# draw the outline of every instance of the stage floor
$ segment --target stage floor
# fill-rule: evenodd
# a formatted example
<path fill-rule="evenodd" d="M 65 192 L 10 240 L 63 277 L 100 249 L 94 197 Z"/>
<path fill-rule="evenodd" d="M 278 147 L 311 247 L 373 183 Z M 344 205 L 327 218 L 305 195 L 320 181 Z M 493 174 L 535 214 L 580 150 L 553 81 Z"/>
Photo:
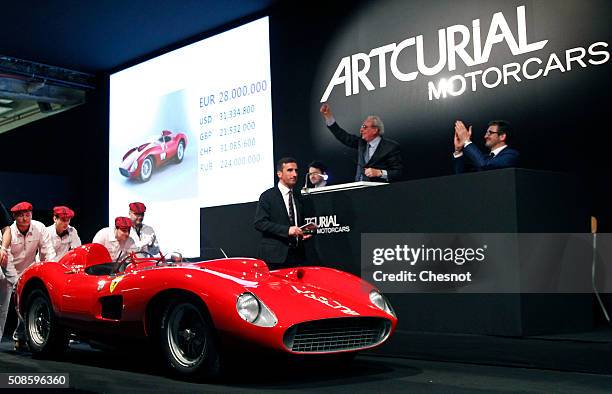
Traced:
<path fill-rule="evenodd" d="M 22 373 L 26 372 L 37 373 L 57 372 L 70 374 L 70 392 L 145 393 L 157 392 L 188 393 L 209 391 L 218 392 L 255 392 L 264 391 L 285 392 L 292 391 L 337 393 L 376 392 L 431 393 L 516 393 L 520 392 L 591 393 L 609 393 L 612 386 L 612 376 L 511 367 L 489 366 L 388 357 L 375 354 L 359 355 L 350 367 L 336 368 L 309 366 L 294 364 L 272 364 L 265 360 L 259 360 L 252 355 L 245 355 L 245 364 L 231 371 L 214 383 L 193 383 L 174 380 L 166 377 L 153 365 L 135 355 L 118 354 L 114 352 L 93 350 L 84 344 L 76 344 L 61 361 L 35 360 L 27 353 L 17 353 L 12 350 L 12 342 L 4 340 L 0 345 L 0 372 Z"/>
<path fill-rule="evenodd" d="M 612 327 L 604 326 L 587 332 L 519 337 L 407 331 L 398 329 L 388 343 L 376 352 L 380 355 L 425 360 L 455 362 L 552 370 L 604 374 L 612 376 Z"/>

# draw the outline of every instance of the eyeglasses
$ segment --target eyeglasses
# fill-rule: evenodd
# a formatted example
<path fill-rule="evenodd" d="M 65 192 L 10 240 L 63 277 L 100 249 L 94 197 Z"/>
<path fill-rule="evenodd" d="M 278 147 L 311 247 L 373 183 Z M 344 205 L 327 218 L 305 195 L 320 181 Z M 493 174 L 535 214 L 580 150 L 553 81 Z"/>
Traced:
<path fill-rule="evenodd" d="M 378 128 L 378 126 L 372 125 L 363 124 L 362 123 L 361 128 Z"/>
<path fill-rule="evenodd" d="M 495 134 L 499 134 L 500 133 L 496 131 L 492 131 L 488 130 L 485 133 L 485 135 Z"/>

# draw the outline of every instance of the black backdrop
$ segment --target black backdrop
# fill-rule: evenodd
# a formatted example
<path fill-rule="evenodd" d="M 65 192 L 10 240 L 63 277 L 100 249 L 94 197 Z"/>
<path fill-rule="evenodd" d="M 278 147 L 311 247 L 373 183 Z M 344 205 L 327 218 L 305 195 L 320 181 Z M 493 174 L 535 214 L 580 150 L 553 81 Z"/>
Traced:
<path fill-rule="evenodd" d="M 489 62 L 467 69 L 459 60 L 457 70 L 450 72 L 446 69 L 431 78 L 422 76 L 411 82 L 398 82 L 387 69 L 387 87 L 346 97 L 341 86 L 335 88 L 329 100 L 339 122 L 348 130 L 356 132 L 363 118 L 373 112 L 384 118 L 388 137 L 401 142 L 407 180 L 451 174 L 452 126 L 456 118 L 474 125 L 474 139 L 480 146 L 487 121 L 496 118 L 510 119 L 516 131 L 515 145 L 522 151 L 522 167 L 578 173 L 587 186 L 583 192 L 590 196 L 590 211 L 600 217 L 600 231 L 612 231 L 612 211 L 608 203 L 612 198 L 608 173 L 610 86 L 610 63 L 562 72 L 554 70 L 546 77 L 485 89 L 480 85 L 475 93 L 469 90 L 460 96 L 431 101 L 427 97 L 427 81 L 514 62 L 522 62 L 535 55 L 545 62 L 553 51 L 562 58 L 569 47 L 587 47 L 595 41 L 610 42 L 612 5 L 609 1 L 445 1 L 316 1 L 282 2 L 271 9 L 271 35 L 274 141 L 274 157 L 295 156 L 303 169 L 309 161 L 316 158 L 329 163 L 334 182 L 350 181 L 354 172 L 354 153 L 340 145 L 325 128 L 319 113 L 319 101 L 341 58 L 422 34 L 425 42 L 426 62 L 431 65 L 437 60 L 437 30 L 456 24 L 470 26 L 473 19 L 480 18 L 483 43 L 493 13 L 502 11 L 516 37 L 516 7 L 524 4 L 526 9 L 528 41 L 550 40 L 543 50 L 513 57 L 505 44 L 495 45 Z M 83 106 L 0 135 L 0 171 L 45 175 L 59 175 L 68 179 L 74 192 L 58 201 L 52 188 L 30 180 L 22 187 L 25 201 L 35 194 L 47 199 L 46 209 L 61 203 L 73 205 L 78 212 L 74 222 L 85 240 L 90 240 L 98 229 L 107 224 L 108 78 L 101 75 L 98 89 L 88 95 L 88 102 Z M 247 239 L 237 241 L 230 253 L 253 255 L 257 233 L 251 230 L 254 203 L 202 210 L 203 245 L 214 244 L 216 236 L 209 239 L 209 234 L 221 225 L 244 228 Z M 0 198 L 6 199 L 4 190 L 16 187 L 14 179 L 9 182 L 1 176 Z M 369 76 L 377 87 L 377 60 L 373 60 Z M 5 200 L 7 206 L 17 201 Z"/>
<path fill-rule="evenodd" d="M 369 76 L 376 89 L 368 92 L 362 85 L 359 94 L 345 97 L 343 85 L 336 87 L 328 99 L 339 123 L 348 130 L 357 133 L 362 120 L 369 114 L 379 114 L 385 122 L 387 136 L 401 143 L 405 169 L 405 180 L 452 174 L 452 136 L 454 119 L 461 119 L 474 126 L 474 140 L 480 147 L 487 122 L 493 119 L 507 119 L 514 125 L 514 144 L 522 153 L 521 167 L 577 173 L 587 186 L 582 192 L 588 195 L 592 213 L 600 218 L 600 231 L 612 231 L 611 189 L 608 180 L 608 148 L 611 142 L 607 117 L 610 107 L 610 63 L 582 68 L 574 66 L 571 71 L 553 70 L 545 77 L 500 85 L 493 89 L 484 89 L 480 83 L 475 93 L 469 90 L 459 96 L 429 102 L 426 83 L 440 78 L 515 62 L 521 63 L 534 55 L 546 63 L 550 54 L 555 53 L 563 60 L 567 49 L 588 46 L 597 41 L 610 42 L 611 30 L 608 17 L 612 14 L 612 3 L 604 1 L 427 1 L 314 2 L 297 9 L 282 9 L 272 16 L 272 42 L 274 87 L 275 157 L 293 153 L 304 166 L 315 157 L 329 164 L 334 182 L 350 181 L 354 174 L 354 152 L 345 148 L 333 138 L 324 126 L 319 111 L 319 101 L 341 58 L 422 34 L 424 38 L 427 65 L 437 62 L 437 30 L 456 24 L 470 26 L 473 19 L 481 19 L 481 39 L 484 43 L 492 15 L 501 10 L 516 38 L 516 6 L 525 5 L 528 43 L 549 40 L 542 50 L 517 56 L 512 55 L 505 43 L 494 46 L 488 63 L 468 68 L 458 60 L 456 71 L 449 72 L 446 68 L 431 78 L 420 76 L 413 82 L 400 82 L 392 77 L 387 65 L 387 88 L 378 88 L 378 60 L 373 58 Z M 400 67 L 406 72 L 416 68 L 409 59 L 400 57 Z"/>
<path fill-rule="evenodd" d="M 472 19 L 481 18 L 481 38 L 484 43 L 491 16 L 501 10 L 516 38 L 516 6 L 526 6 L 528 42 L 550 40 L 543 50 L 513 57 L 505 44 L 494 46 L 489 62 L 468 68 L 457 62 L 459 68 L 451 73 L 445 70 L 431 78 L 421 76 L 412 82 L 399 82 L 393 78 L 387 66 L 387 87 L 366 91 L 362 86 L 359 94 L 345 97 L 343 86 L 336 87 L 328 100 L 340 124 L 356 134 L 363 119 L 370 113 L 380 114 L 385 122 L 387 136 L 401 143 L 406 167 L 405 178 L 410 179 L 451 174 L 452 168 L 452 136 L 454 119 L 461 119 L 474 126 L 474 140 L 480 145 L 488 121 L 501 118 L 511 121 L 515 130 L 515 145 L 522 151 L 522 167 L 577 172 L 592 178 L 592 188 L 605 188 L 606 158 L 604 140 L 607 136 L 603 122 L 610 106 L 610 63 L 565 72 L 553 71 L 546 77 L 485 89 L 481 84 L 475 92 L 468 91 L 457 97 L 428 101 L 427 81 L 514 62 L 521 62 L 535 55 L 545 62 L 552 51 L 563 58 L 566 49 L 588 46 L 595 41 L 610 41 L 609 17 L 612 5 L 604 1 L 487 1 L 445 1 L 413 2 L 388 0 L 371 2 L 320 2 L 273 18 L 272 30 L 274 59 L 276 156 L 292 152 L 304 163 L 314 156 L 328 162 L 337 181 L 350 180 L 354 173 L 354 153 L 343 148 L 324 127 L 319 112 L 319 101 L 341 58 L 422 34 L 425 42 L 427 65 L 437 61 L 437 30 L 456 24 L 471 26 Z M 373 58 L 369 78 L 377 87 L 378 61 Z M 407 72 L 415 69 L 409 59 L 399 58 Z"/>

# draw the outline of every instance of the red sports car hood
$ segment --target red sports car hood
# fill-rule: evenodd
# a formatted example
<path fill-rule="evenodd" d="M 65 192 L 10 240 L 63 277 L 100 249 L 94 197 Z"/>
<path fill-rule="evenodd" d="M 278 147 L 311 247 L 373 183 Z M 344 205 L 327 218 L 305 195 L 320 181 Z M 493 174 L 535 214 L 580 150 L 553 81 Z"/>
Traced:
<path fill-rule="evenodd" d="M 376 307 L 370 302 L 369 293 L 374 287 L 356 276 L 332 269 L 320 267 L 308 267 L 292 269 L 286 269 L 270 272 L 262 261 L 251 259 L 237 259 L 233 261 L 223 260 L 201 264 L 200 267 L 206 269 L 209 273 L 223 276 L 244 287 L 246 291 L 252 292 L 274 312 L 282 311 L 282 315 L 277 313 L 280 324 L 293 323 L 300 321 L 356 316 L 372 316 L 390 318 L 385 312 Z"/>
<path fill-rule="evenodd" d="M 298 320 L 313 320 L 343 317 L 380 315 L 383 311 L 367 306 L 368 298 L 368 293 L 356 294 L 344 294 L 332 291 L 307 282 L 295 282 L 286 280 L 264 282 L 258 289 L 253 291 L 273 311 L 283 310 L 285 316 L 279 316 L 279 323 L 283 324 L 283 320 L 294 322 Z"/>

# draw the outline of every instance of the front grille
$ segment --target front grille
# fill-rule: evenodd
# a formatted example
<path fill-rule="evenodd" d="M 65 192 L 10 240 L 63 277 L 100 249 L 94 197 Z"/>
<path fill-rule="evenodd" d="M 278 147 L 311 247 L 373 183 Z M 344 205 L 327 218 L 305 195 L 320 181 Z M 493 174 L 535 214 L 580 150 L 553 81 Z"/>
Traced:
<path fill-rule="evenodd" d="M 119 169 L 121 174 L 126 177 L 129 177 L 130 175 L 128 171 L 129 170 L 123 169 L 125 168 L 121 168 Z"/>
<path fill-rule="evenodd" d="M 284 344 L 290 351 L 302 353 L 323 353 L 363 349 L 379 344 L 386 339 L 390 331 L 391 325 L 388 320 L 380 318 L 355 317 L 351 318 L 328 319 L 301 323 L 289 328 L 284 335 Z"/>

